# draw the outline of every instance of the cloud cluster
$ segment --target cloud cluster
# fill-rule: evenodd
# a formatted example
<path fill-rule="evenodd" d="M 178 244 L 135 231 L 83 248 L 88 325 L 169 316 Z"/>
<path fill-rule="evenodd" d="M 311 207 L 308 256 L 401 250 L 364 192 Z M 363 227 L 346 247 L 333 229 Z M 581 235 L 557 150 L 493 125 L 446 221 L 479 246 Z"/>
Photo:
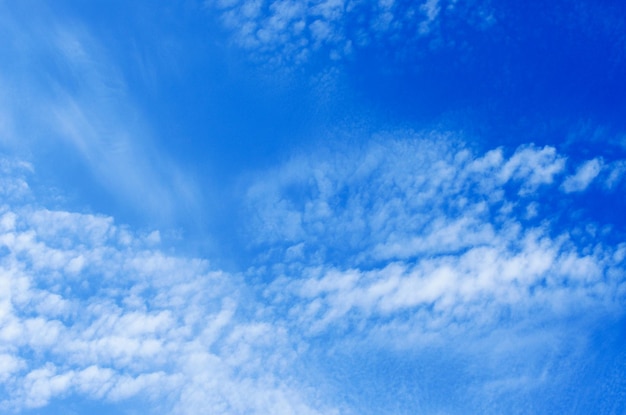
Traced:
<path fill-rule="evenodd" d="M 265 295 L 292 318 L 292 323 L 314 336 L 334 330 L 396 346 L 435 336 L 448 336 L 506 324 L 538 324 L 578 315 L 585 309 L 598 314 L 619 310 L 624 298 L 624 267 L 626 244 L 606 245 L 599 238 L 611 228 L 585 228 L 586 224 L 570 222 L 557 226 L 556 219 L 568 196 L 557 189 L 570 190 L 574 181 L 582 192 L 596 175 L 594 160 L 581 165 L 574 176 L 565 177 L 566 158 L 551 147 L 522 146 L 508 156 L 501 147 L 478 156 L 450 136 L 438 134 L 407 135 L 407 139 L 380 139 L 359 148 L 329 156 L 297 158 L 252 185 L 247 193 L 251 215 L 258 215 L 250 234 L 257 237 L 255 243 L 268 249 L 262 260 L 275 264 L 268 273 L 273 280 Z"/>
<path fill-rule="evenodd" d="M 6 204 L 0 208 L 0 405 L 3 411 L 22 411 L 43 406 L 57 399 L 72 396 L 115 402 L 130 399 L 149 402 L 144 412 L 195 414 L 210 408 L 212 413 L 300 413 L 305 414 L 332 413 L 305 391 L 297 372 L 297 345 L 290 340 L 284 325 L 265 317 L 262 306 L 255 305 L 249 290 L 237 276 L 213 270 L 205 260 L 173 256 L 158 248 L 158 233 L 137 233 L 116 224 L 111 217 L 48 210 L 23 201 L 28 191 L 23 164 L 3 161 L 3 194 Z"/>
<path fill-rule="evenodd" d="M 241 275 L 214 270 L 206 260 L 173 255 L 160 247 L 159 231 L 141 232 L 116 224 L 112 217 L 45 209 L 37 204 L 28 186 L 31 165 L 2 160 L 0 230 L 0 408 L 16 413 L 77 395 L 98 402 L 140 402 L 146 413 L 197 414 L 211 408 L 212 413 L 362 413 L 340 389 L 333 391 L 323 363 L 337 354 L 349 355 L 366 346 L 387 352 L 419 351 L 430 347 L 451 355 L 462 350 L 473 363 L 480 347 L 502 351 L 509 358 L 523 347 L 542 357 L 569 338 L 563 332 L 584 326 L 580 321 L 621 315 L 624 304 L 626 244 L 607 243 L 611 228 L 603 224 L 571 223 L 557 226 L 556 212 L 571 196 L 565 189 L 575 176 L 589 187 L 593 161 L 583 163 L 568 177 L 568 159 L 551 147 L 522 146 L 514 151 L 498 148 L 479 155 L 450 134 L 391 134 L 345 150 L 307 154 L 259 176 L 246 192 L 250 241 L 259 252 L 255 265 Z M 558 375 L 538 359 L 529 356 L 516 378 L 482 367 L 470 395 L 490 394 L 497 401 L 512 381 L 517 391 Z M 614 161 L 606 174 L 613 184 L 602 188 L 609 193 L 620 189 L 623 170 Z"/>
<path fill-rule="evenodd" d="M 383 0 L 379 1 L 341 0 L 212 0 L 206 2 L 209 7 L 218 11 L 225 26 L 233 32 L 235 41 L 258 57 L 276 63 L 303 63 L 322 50 L 326 58 L 337 60 L 352 54 L 354 50 L 381 43 L 405 46 L 423 38 L 435 39 L 440 37 L 440 22 L 443 16 L 448 16 L 448 26 L 453 24 L 454 17 L 466 24 L 473 22 L 480 26 L 490 25 L 493 18 L 484 6 L 455 0 L 451 1 L 429 0 L 422 2 Z"/>

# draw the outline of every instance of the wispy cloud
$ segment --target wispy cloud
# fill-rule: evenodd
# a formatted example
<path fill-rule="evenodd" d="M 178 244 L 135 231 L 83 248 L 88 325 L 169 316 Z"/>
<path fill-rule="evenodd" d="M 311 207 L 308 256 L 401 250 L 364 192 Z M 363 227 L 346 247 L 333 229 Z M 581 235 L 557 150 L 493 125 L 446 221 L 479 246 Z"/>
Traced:
<path fill-rule="evenodd" d="M 111 51 L 90 33 L 89 29 L 80 23 L 44 7 L 38 10 L 18 28 L 11 22 L 20 20 L 23 8 L 4 5 L 1 27 L 13 41 L 3 49 L 4 61 L 14 63 L 0 67 L 0 85 L 8 86 L 0 97 L 0 129 L 4 145 L 29 159 L 36 160 L 39 168 L 59 169 L 48 165 L 49 154 L 60 154 L 71 165 L 76 159 L 86 173 L 83 178 L 93 177 L 98 185 L 112 197 L 134 209 L 155 218 L 171 218 L 183 207 L 197 208 L 197 189 L 186 173 L 169 158 L 157 149 L 154 135 L 128 93 L 122 70 L 111 56 Z"/>
<path fill-rule="evenodd" d="M 566 177 L 561 187 L 564 192 L 568 193 L 584 191 L 600 173 L 603 167 L 602 159 L 596 158 L 586 162 L 579 166 L 575 174 Z"/>
<path fill-rule="evenodd" d="M 626 161 L 618 160 L 605 167 L 608 172 L 608 176 L 605 181 L 606 188 L 612 189 L 619 185 L 622 181 L 625 173 L 626 173 Z"/>

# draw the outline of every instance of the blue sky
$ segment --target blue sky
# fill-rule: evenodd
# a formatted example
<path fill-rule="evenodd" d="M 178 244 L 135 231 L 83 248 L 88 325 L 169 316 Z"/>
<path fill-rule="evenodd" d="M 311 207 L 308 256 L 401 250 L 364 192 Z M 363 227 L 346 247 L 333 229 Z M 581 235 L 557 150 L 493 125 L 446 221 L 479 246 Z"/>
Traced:
<path fill-rule="evenodd" d="M 505 2 L 472 0 L 303 0 L 60 1 L 53 3 L 0 1 L 0 407 L 3 413 L 308 414 L 623 413 L 626 409 L 626 219 L 626 5 L 608 1 Z"/>

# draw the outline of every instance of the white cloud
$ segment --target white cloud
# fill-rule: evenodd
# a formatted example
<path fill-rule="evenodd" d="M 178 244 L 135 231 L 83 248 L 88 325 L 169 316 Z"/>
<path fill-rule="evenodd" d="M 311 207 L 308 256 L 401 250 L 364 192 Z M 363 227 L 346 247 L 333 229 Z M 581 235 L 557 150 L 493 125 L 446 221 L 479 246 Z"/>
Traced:
<path fill-rule="evenodd" d="M 275 261 L 268 277 L 274 279 L 265 297 L 290 316 L 294 327 L 305 328 L 311 337 L 338 330 L 349 338 L 362 338 L 392 347 L 411 347 L 428 339 L 460 335 L 465 338 L 480 327 L 514 326 L 544 319 L 555 321 L 583 310 L 609 313 L 619 309 L 624 291 L 623 258 L 618 257 L 623 247 L 590 245 L 578 238 L 577 223 L 566 229 L 552 228 L 553 205 L 541 206 L 544 196 L 555 192 L 555 180 L 564 170 L 566 158 L 551 147 L 521 146 L 508 158 L 502 148 L 476 156 L 453 137 L 432 133 L 386 137 L 342 154 L 300 156 L 250 185 L 248 196 L 250 211 L 258 215 L 251 234 L 257 237 L 255 243 L 269 248 L 261 263 Z"/>
<path fill-rule="evenodd" d="M 425 15 L 427 20 L 422 21 L 419 27 L 420 33 L 427 33 L 431 30 L 430 26 L 436 19 L 439 14 L 441 9 L 439 4 L 439 0 L 427 0 L 420 8 Z"/>
<path fill-rule="evenodd" d="M 447 252 L 458 251 L 490 240 L 500 227 L 506 228 L 508 216 L 507 209 L 532 203 L 533 192 L 552 183 L 564 166 L 565 159 L 552 148 L 521 147 L 507 160 L 501 149 L 491 151 L 480 157 L 475 157 L 461 145 L 451 144 L 452 137 L 438 133 L 417 135 L 409 133 L 404 141 L 386 137 L 350 154 L 336 154 L 323 158 L 307 157 L 297 158 L 273 172 L 267 178 L 252 185 L 247 194 L 258 229 L 254 233 L 259 242 L 288 241 L 293 244 L 303 242 L 307 246 L 322 246 L 347 252 L 358 251 L 359 260 L 404 258 L 430 251 L 433 246 L 440 252 L 447 245 Z M 520 198 L 505 198 L 509 189 L 514 190 Z"/>
<path fill-rule="evenodd" d="M 24 362 L 14 356 L 4 353 L 6 354 L 0 354 L 0 382 L 5 382 L 17 371 L 24 365 Z"/>
<path fill-rule="evenodd" d="M 489 347 L 505 359 L 531 344 L 538 355 L 546 347 L 560 349 L 570 338 L 566 326 L 581 319 L 620 315 L 626 290 L 624 270 L 626 246 L 585 240 L 581 233 L 601 235 L 601 226 L 555 228 L 551 222 L 552 209 L 570 196 L 556 192 L 562 200 L 544 207 L 543 194 L 553 195 L 566 158 L 550 147 L 523 146 L 512 152 L 499 148 L 479 155 L 469 150 L 457 136 L 437 133 L 393 133 L 342 153 L 308 154 L 258 176 L 247 192 L 253 242 L 265 249 L 244 276 L 213 269 L 207 260 L 174 256 L 161 249 L 159 231 L 138 233 L 106 216 L 45 209 L 34 204 L 26 179 L 33 169 L 15 162 L 2 162 L 7 189 L 22 188 L 0 209 L 0 386 L 5 392 L 0 407 L 18 412 L 46 405 L 56 398 L 81 397 L 109 402 L 142 401 L 147 413 L 197 414 L 211 407 L 212 413 L 351 413 L 351 403 L 333 385 L 319 366 L 327 358 L 363 349 L 413 353 L 428 347 L 440 347 L 442 353 L 464 353 L 470 361 Z M 514 376 L 496 371 L 474 394 L 507 394 L 507 388 L 530 388 L 534 380 L 549 383 L 556 375 L 550 370 L 527 367 Z M 540 339 L 555 339 L 547 346 Z"/>
<path fill-rule="evenodd" d="M 552 183 L 555 175 L 559 174 L 564 169 L 565 163 L 565 159 L 556 155 L 556 150 L 552 147 L 547 146 L 542 149 L 537 149 L 533 147 L 523 147 L 517 150 L 515 154 L 505 163 L 500 173 L 500 179 L 505 182 L 511 179 L 517 179 L 524 182 L 520 189 L 520 193 L 534 192 L 539 185 L 548 184 Z"/>
<path fill-rule="evenodd" d="M 212 270 L 205 260 L 170 256 L 159 250 L 157 234 L 137 235 L 118 225 L 109 217 L 48 210 L 17 200 L 3 207 L 0 236 L 0 384 L 5 392 L 0 399 L 0 407 L 5 411 L 22 411 L 47 405 L 53 399 L 81 395 L 87 398 L 114 402 L 142 397 L 155 406 L 146 413 L 164 412 L 187 414 L 203 413 L 209 407 L 213 413 L 303 413 L 307 414 L 332 413 L 330 405 L 312 401 L 300 374 L 293 367 L 295 345 L 280 321 L 265 320 L 262 306 L 252 303 L 250 290 L 238 276 Z M 4 181 L 21 183 L 21 164 L 5 162 Z"/>
<path fill-rule="evenodd" d="M 614 252 L 611 248 L 594 256 L 586 256 L 567 248 L 569 240 L 553 241 L 535 230 L 517 236 L 512 240 L 495 239 L 486 246 L 472 248 L 458 256 L 427 257 L 411 263 L 398 262 L 368 271 L 359 269 L 323 268 L 304 269 L 300 278 L 278 279 L 271 289 L 279 294 L 292 293 L 297 299 L 287 298 L 297 326 L 309 328 L 311 335 L 327 330 L 329 325 L 342 327 L 348 324 L 367 325 L 373 324 L 373 332 L 386 331 L 384 338 L 364 334 L 368 339 L 396 346 L 406 343 L 408 339 L 434 333 L 438 336 L 449 336 L 458 331 L 463 332 L 476 325 L 497 326 L 500 322 L 500 310 L 512 307 L 520 316 L 530 312 L 554 316 L 589 308 L 610 309 L 618 305 L 609 294 L 619 287 L 624 276 L 620 271 L 621 263 L 610 259 Z M 389 330 L 399 317 L 410 310 L 413 315 L 395 332 Z M 618 273 L 614 280 L 605 279 L 610 270 Z M 450 325 L 460 325 L 456 330 Z"/>
<path fill-rule="evenodd" d="M 5 200 L 9 201 L 22 200 L 30 194 L 30 188 L 26 179 L 28 175 L 33 173 L 33 168 L 31 164 L 24 162 L 1 159 L 0 162 L 0 194 Z M 14 218 L 10 215 L 4 218 L 2 223 L 6 226 L 13 226 Z"/>
<path fill-rule="evenodd" d="M 608 172 L 608 176 L 605 181 L 605 185 L 608 189 L 612 189 L 616 187 L 622 180 L 626 171 L 626 161 L 622 160 L 614 161 L 605 167 Z"/>
<path fill-rule="evenodd" d="M 561 186 L 562 190 L 567 193 L 580 192 L 586 189 L 600 173 L 603 167 L 603 161 L 598 158 L 594 158 L 594 159 L 587 161 L 577 168 L 576 174 L 566 177 Z"/>

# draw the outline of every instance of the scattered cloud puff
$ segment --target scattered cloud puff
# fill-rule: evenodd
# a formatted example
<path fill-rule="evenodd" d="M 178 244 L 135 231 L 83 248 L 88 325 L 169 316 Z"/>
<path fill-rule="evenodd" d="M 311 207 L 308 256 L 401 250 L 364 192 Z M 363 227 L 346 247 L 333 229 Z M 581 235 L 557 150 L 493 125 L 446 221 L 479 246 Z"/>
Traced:
<path fill-rule="evenodd" d="M 28 175 L 34 172 L 33 166 L 29 163 L 4 159 L 0 159 L 0 193 L 6 202 L 6 200 L 22 200 L 30 196 L 30 188 L 27 181 Z"/>
<path fill-rule="evenodd" d="M 482 22 L 476 26 L 489 26 L 494 19 L 484 6 L 456 0 L 450 1 L 429 0 L 422 2 L 383 0 L 377 1 L 341 0 L 211 0 L 206 2 L 209 8 L 217 10 L 224 25 L 233 32 L 235 41 L 258 57 L 274 63 L 303 63 L 322 51 L 330 60 L 337 60 L 352 54 L 354 50 L 381 42 L 402 46 L 423 38 L 436 39 L 441 37 L 440 21 L 443 15 L 456 16 L 467 25 L 471 21 Z"/>
<path fill-rule="evenodd" d="M 253 307 L 249 290 L 237 276 L 214 270 L 204 260 L 172 256 L 158 248 L 158 233 L 138 234 L 123 226 L 116 225 L 111 217 L 48 210 L 22 201 L 29 192 L 25 179 L 30 169 L 29 165 L 2 160 L 2 193 L 5 203 L 0 209 L 0 406 L 5 414 L 45 406 L 56 399 L 79 396 L 98 401 L 117 402 L 129 399 L 148 402 L 145 413 L 198 414 L 210 407 L 212 413 L 306 414 L 335 413 L 306 389 L 297 374 L 297 345 L 291 341 L 283 323 L 263 317 L 263 306 Z"/>
<path fill-rule="evenodd" d="M 248 188 L 250 212 L 258 216 L 251 234 L 257 238 L 255 243 L 268 249 L 259 262 L 274 264 L 267 273 L 272 282 L 264 294 L 291 318 L 291 323 L 315 336 L 339 330 L 344 338 L 361 338 L 395 347 L 410 347 L 429 339 L 484 332 L 485 328 L 554 322 L 591 310 L 598 315 L 620 311 L 624 298 L 624 265 L 626 245 L 606 246 L 597 240 L 580 238 L 582 224 L 569 224 L 564 230 L 551 223 L 558 203 L 549 200 L 565 170 L 566 158 L 551 147 L 522 146 L 509 155 L 501 147 L 478 156 L 450 135 L 435 134 L 406 134 L 406 139 L 385 138 L 339 154 L 299 157 L 259 180 Z M 579 181 L 591 180 L 597 161 L 583 164 L 578 170 Z"/>
<path fill-rule="evenodd" d="M 608 174 L 604 182 L 606 188 L 613 189 L 617 186 L 623 181 L 624 175 L 626 172 L 626 161 L 622 160 L 618 160 L 607 165 L 605 170 L 609 173 Z"/>
<path fill-rule="evenodd" d="M 584 191 L 600 173 L 603 167 L 603 161 L 599 158 L 595 158 L 584 163 L 579 167 L 574 175 L 566 177 L 561 187 L 564 192 L 568 193 Z M 608 179 L 612 182 L 615 180 Z"/>

